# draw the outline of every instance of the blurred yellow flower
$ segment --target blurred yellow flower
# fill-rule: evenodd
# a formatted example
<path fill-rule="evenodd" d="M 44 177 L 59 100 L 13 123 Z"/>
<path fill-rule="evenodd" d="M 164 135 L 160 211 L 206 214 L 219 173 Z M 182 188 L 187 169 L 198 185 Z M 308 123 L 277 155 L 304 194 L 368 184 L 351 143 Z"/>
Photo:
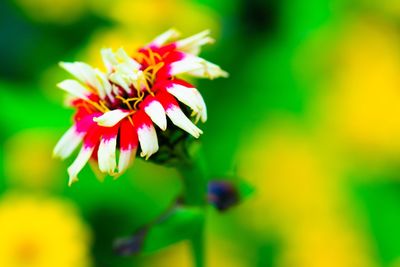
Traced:
<path fill-rule="evenodd" d="M 240 154 L 240 161 L 239 176 L 248 178 L 250 182 L 256 189 L 255 195 L 239 207 L 240 214 L 247 214 L 238 218 L 243 221 L 243 225 L 251 227 L 258 235 L 268 239 L 268 234 L 274 233 L 280 238 L 283 245 L 282 252 L 278 255 L 277 266 L 282 267 L 290 266 L 303 267 L 335 267 L 374 266 L 375 258 L 361 218 L 354 216 L 354 205 L 349 197 L 343 189 L 345 175 L 342 169 L 340 156 L 328 146 L 323 146 L 323 140 L 314 137 L 312 133 L 301 128 L 295 120 L 288 117 L 277 115 L 276 122 L 269 121 L 269 126 L 259 128 L 250 145 L 247 141 L 245 147 Z"/>
<path fill-rule="evenodd" d="M 232 245 L 232 240 L 223 240 L 215 236 L 215 233 L 212 234 L 208 234 L 206 240 L 206 253 L 205 255 L 207 267 L 221 267 L 225 266 L 234 267 L 239 267 L 244 266 L 239 256 L 237 249 L 233 243 Z M 144 261 L 144 266 L 159 267 L 164 267 L 168 266 L 179 267 L 189 267 L 193 266 L 193 260 L 191 254 L 190 242 L 185 241 L 173 245 L 149 257 L 146 257 Z"/>
<path fill-rule="evenodd" d="M 71 23 L 75 21 L 81 17 L 86 10 L 87 1 L 79 0 L 57 0 L 57 2 L 50 0 L 15 0 L 15 3 L 31 18 L 37 21 L 42 22 L 49 22 L 59 24 Z"/>
<path fill-rule="evenodd" d="M 393 156 L 397 158 L 400 153 L 400 54 L 399 46 L 400 40 L 396 26 L 372 17 L 360 16 L 347 21 L 345 29 L 341 31 L 335 44 L 334 61 L 327 63 L 332 65 L 333 75 L 328 82 L 319 86 L 320 97 L 313 102 L 317 106 L 312 114 L 322 114 L 322 122 L 326 126 L 323 130 L 331 135 L 335 135 L 341 142 L 342 147 L 348 150 L 357 152 L 364 157 L 385 160 L 385 156 Z"/>
<path fill-rule="evenodd" d="M 189 244 L 188 242 L 180 242 L 173 245 L 155 254 L 150 256 L 143 259 L 144 266 L 159 267 L 173 266 L 176 267 L 187 267 L 191 266 L 191 261 L 192 263 Z"/>
<path fill-rule="evenodd" d="M 400 15 L 400 2 L 395 0 L 378 0 L 380 1 L 374 0 L 357 0 L 363 5 L 364 9 L 366 7 L 373 11 L 376 15 L 377 13 L 382 12 L 386 15 L 392 16 L 394 18 L 398 18 Z"/>
<path fill-rule="evenodd" d="M 61 200 L 17 194 L 9 194 L 10 195 L 3 196 L 0 203 L 0 266 L 9 267 L 82 267 L 91 266 L 89 258 L 89 236 L 88 230 L 78 216 L 77 212 L 71 204 Z"/>
<path fill-rule="evenodd" d="M 218 37 L 220 29 L 220 19 L 217 13 L 209 7 L 200 4 L 193 1 L 173 0 L 138 1 L 136 0 L 117 0 L 115 1 L 92 1 L 91 6 L 98 14 L 114 20 L 115 24 L 110 27 L 97 30 L 90 38 L 87 47 L 83 49 L 79 57 L 91 65 L 101 67 L 103 64 L 98 52 L 101 48 L 108 47 L 116 50 L 122 47 L 130 54 L 143 44 L 149 42 L 156 35 L 170 27 L 178 28 L 184 36 L 195 32 L 199 32 L 205 29 L 210 29 L 213 37 Z"/>
<path fill-rule="evenodd" d="M 102 59 L 99 51 L 104 48 L 110 48 L 115 51 L 122 47 L 126 51 L 129 53 L 133 53 L 135 51 L 143 44 L 149 41 L 147 34 L 142 35 L 138 34 L 138 30 L 130 27 L 114 26 L 115 27 L 104 29 L 100 29 L 96 31 L 92 34 L 88 43 L 87 47 L 83 48 L 77 58 L 82 58 L 82 61 L 86 62 L 90 65 L 95 66 L 104 72 L 106 70 Z"/>
<path fill-rule="evenodd" d="M 191 0 L 157 0 L 151 1 L 129 0 L 104 1 L 91 0 L 91 6 L 98 14 L 106 17 L 121 25 L 128 27 L 134 26 L 135 30 L 140 32 L 148 38 L 171 27 L 179 28 L 183 34 L 189 34 L 194 32 L 198 32 L 206 28 L 212 30 L 215 34 L 219 27 L 219 19 L 218 15 L 214 10 L 207 6 L 203 5 Z"/>

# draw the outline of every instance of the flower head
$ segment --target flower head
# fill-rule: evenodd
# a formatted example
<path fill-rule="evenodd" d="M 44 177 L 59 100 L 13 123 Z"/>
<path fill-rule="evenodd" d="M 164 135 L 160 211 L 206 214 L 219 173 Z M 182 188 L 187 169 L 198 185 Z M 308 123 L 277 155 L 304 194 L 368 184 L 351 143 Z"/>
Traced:
<path fill-rule="evenodd" d="M 137 51 L 134 55 L 130 56 L 121 48 L 115 52 L 110 49 L 103 49 L 101 53 L 106 69 L 105 73 L 82 62 L 66 63 L 60 63 L 62 67 L 74 76 L 77 80 L 67 79 L 57 85 L 72 97 L 70 103 L 76 110 L 73 126 L 65 133 L 54 149 L 54 154 L 61 158 L 67 158 L 83 142 L 82 147 L 76 159 L 68 169 L 70 185 L 77 180 L 77 175 L 91 158 L 97 162 L 100 171 L 112 175 L 118 175 L 124 172 L 135 157 L 140 146 L 140 156 L 147 159 L 159 150 L 157 131 L 165 131 L 167 127 L 167 118 L 177 127 L 197 138 L 203 133 L 195 124 L 200 120 L 204 123 L 207 119 L 206 106 L 202 97 L 195 87 L 182 79 L 177 78 L 177 75 L 184 74 L 202 78 L 209 78 L 226 77 L 227 73 L 218 66 L 197 56 L 202 45 L 213 42 L 213 39 L 208 36 L 209 32 L 205 31 L 185 39 L 169 42 L 179 35 L 175 30 L 169 30 L 156 38 L 150 43 Z M 191 109 L 194 117 L 194 123 L 188 118 L 178 102 L 183 103 Z M 118 164 L 116 157 L 119 153 Z"/>

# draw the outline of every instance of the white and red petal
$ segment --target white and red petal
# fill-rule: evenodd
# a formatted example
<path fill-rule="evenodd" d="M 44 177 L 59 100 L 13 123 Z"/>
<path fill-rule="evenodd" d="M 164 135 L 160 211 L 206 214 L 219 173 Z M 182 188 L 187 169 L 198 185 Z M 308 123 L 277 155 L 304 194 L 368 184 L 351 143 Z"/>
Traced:
<path fill-rule="evenodd" d="M 118 163 L 118 174 L 122 174 L 128 167 L 134 159 L 136 154 L 138 142 L 138 138 L 137 133 L 135 128 L 129 120 L 125 120 L 121 122 L 120 131 L 120 140 L 119 138 L 120 146 L 120 151 Z"/>
<path fill-rule="evenodd" d="M 196 138 L 198 138 L 203 132 L 188 118 L 186 116 L 180 108 L 179 105 L 176 101 L 173 96 L 166 92 L 161 91 L 157 95 L 157 99 L 159 99 L 163 106 L 165 110 L 167 115 L 171 120 L 173 124 L 180 128 L 184 130 Z"/>
<path fill-rule="evenodd" d="M 213 79 L 220 77 L 228 77 L 228 73 L 224 71 L 217 65 L 203 59 L 199 57 L 188 54 L 185 55 L 181 60 L 171 63 L 169 67 L 169 74 L 173 76 L 179 74 L 186 73 L 196 77 Z"/>
<path fill-rule="evenodd" d="M 87 88 L 75 80 L 67 79 L 69 80 L 65 80 L 57 84 L 58 87 L 68 93 L 74 97 L 85 100 L 89 100 L 89 95 L 93 93 Z"/>
<path fill-rule="evenodd" d="M 153 97 L 149 95 L 146 98 L 140 105 L 140 108 L 144 110 L 145 112 L 151 119 L 160 129 L 164 131 L 167 127 L 167 123 L 166 114 L 164 109 L 160 102 L 159 102 Z"/>
<path fill-rule="evenodd" d="M 92 124 L 88 130 L 87 133 L 84 138 L 83 142 L 83 146 L 88 147 L 97 147 L 99 144 L 103 129 L 108 129 L 99 126 L 95 123 L 92 120 Z"/>
<path fill-rule="evenodd" d="M 93 152 L 94 148 L 94 147 L 87 146 L 83 146 L 80 151 L 78 155 L 74 161 L 69 167 L 68 169 L 69 179 L 68 185 L 71 186 L 74 182 L 78 181 L 78 177 L 77 177 L 79 173 L 83 168 L 89 160 Z"/>
<path fill-rule="evenodd" d="M 82 141 L 85 134 L 85 132 L 79 132 L 77 129 L 76 125 L 73 125 L 61 138 L 56 145 L 53 151 L 53 156 L 58 157 L 62 159 L 64 159 L 70 156 L 71 154 L 78 146 Z"/>
<path fill-rule="evenodd" d="M 196 122 L 200 117 L 203 123 L 207 120 L 207 112 L 205 103 L 201 95 L 196 88 L 190 87 L 185 86 L 179 83 L 171 82 L 170 86 L 167 86 L 166 89 L 167 91 L 181 102 L 190 107 L 196 115 Z"/>
<path fill-rule="evenodd" d="M 201 46 L 215 42 L 214 41 L 214 39 L 208 36 L 211 33 L 208 29 L 197 34 L 181 40 L 175 42 L 177 48 L 181 51 L 194 55 L 198 55 L 200 51 Z"/>
<path fill-rule="evenodd" d="M 169 41 L 173 39 L 175 39 L 179 37 L 180 33 L 175 29 L 170 29 L 156 37 L 153 41 L 148 44 L 149 47 L 156 46 L 154 47 L 159 47 L 163 45 Z"/>
<path fill-rule="evenodd" d="M 77 157 L 68 169 L 69 179 L 69 185 L 79 180 L 78 179 L 78 175 L 85 165 L 87 163 L 98 146 L 99 140 L 101 133 L 101 128 L 92 122 L 92 124 L 84 137 L 82 147 Z M 82 127 L 87 125 L 85 123 Z M 89 118 L 92 116 L 86 116 Z"/>
<path fill-rule="evenodd" d="M 120 109 L 116 109 L 106 112 L 98 117 L 94 117 L 93 120 L 95 123 L 96 121 L 99 126 L 108 127 L 112 127 L 114 126 L 130 114 L 130 112 L 125 110 Z"/>
<path fill-rule="evenodd" d="M 158 141 L 156 132 L 151 120 L 147 114 L 140 110 L 134 114 L 133 119 L 135 126 L 136 124 L 137 133 L 141 150 L 140 155 L 147 159 L 153 154 L 157 152 L 159 147 L 158 145 Z"/>
<path fill-rule="evenodd" d="M 189 119 L 186 116 L 182 111 L 179 106 L 170 106 L 166 111 L 166 112 L 168 116 L 171 120 L 173 124 L 184 130 L 196 138 L 200 138 L 199 137 L 203 132 Z"/>
<path fill-rule="evenodd" d="M 102 135 L 97 155 L 99 168 L 101 172 L 104 172 L 112 175 L 115 173 L 116 163 L 116 144 L 119 125 L 107 128 L 103 127 L 102 130 Z"/>

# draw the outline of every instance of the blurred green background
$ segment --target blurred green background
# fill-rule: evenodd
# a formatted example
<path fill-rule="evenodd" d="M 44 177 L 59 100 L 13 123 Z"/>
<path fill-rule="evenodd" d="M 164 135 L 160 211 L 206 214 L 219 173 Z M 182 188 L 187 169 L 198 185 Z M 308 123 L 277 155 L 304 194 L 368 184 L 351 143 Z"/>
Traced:
<path fill-rule="evenodd" d="M 392 0 L 295 0 L 288 1 L 256 0 L 169 0 L 141 1 L 119 0 L 1 0 L 0 5 L 0 138 L 2 147 L 0 157 L 0 267 L 59 267 L 192 266 L 187 242 L 181 242 L 156 253 L 131 257 L 117 257 L 111 248 L 114 238 L 128 235 L 163 211 L 181 190 L 178 174 L 172 169 L 158 166 L 138 159 L 128 173 L 115 181 L 110 178 L 100 183 L 88 166 L 80 176 L 80 182 L 68 188 L 66 169 L 73 159 L 62 162 L 51 158 L 52 148 L 70 124 L 73 111 L 63 107 L 63 95 L 54 85 L 69 76 L 56 65 L 60 61 L 83 61 L 96 65 L 100 64 L 100 48 L 105 47 L 135 49 L 170 27 L 178 28 L 186 37 L 208 28 L 218 43 L 204 49 L 201 55 L 231 73 L 229 79 L 195 81 L 207 103 L 210 119 L 201 127 L 205 133 L 201 138 L 209 175 L 219 178 L 228 174 L 242 177 L 256 188 L 253 196 L 231 210 L 221 214 L 209 207 L 206 237 L 208 267 L 251 267 L 347 267 L 400 266 L 400 2 Z"/>

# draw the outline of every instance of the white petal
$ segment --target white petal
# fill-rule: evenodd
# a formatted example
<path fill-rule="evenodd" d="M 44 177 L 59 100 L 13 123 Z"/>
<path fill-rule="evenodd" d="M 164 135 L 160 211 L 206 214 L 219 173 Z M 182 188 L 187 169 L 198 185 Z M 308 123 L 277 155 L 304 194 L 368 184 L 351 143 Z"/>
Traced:
<path fill-rule="evenodd" d="M 205 104 L 203 99 L 201 95 L 198 91 L 197 89 L 177 84 L 174 84 L 174 85 L 167 88 L 167 91 L 174 96 L 181 102 L 188 106 L 193 110 L 195 114 L 199 114 L 199 118 L 201 117 L 204 123 L 207 119 L 207 112 Z"/>
<path fill-rule="evenodd" d="M 207 108 L 203 98 L 199 92 L 194 88 L 191 88 L 197 91 L 198 98 L 198 102 L 201 107 L 199 114 L 203 123 L 207 121 Z M 198 121 L 198 118 L 197 119 Z"/>
<path fill-rule="evenodd" d="M 196 77 L 203 78 L 213 79 L 221 77 L 227 78 L 230 75 L 225 71 L 223 70 L 217 65 L 207 61 L 205 61 L 202 68 L 199 68 L 192 71 L 186 72 L 189 74 Z"/>
<path fill-rule="evenodd" d="M 121 94 L 120 89 L 119 87 L 114 84 L 112 86 L 112 90 L 115 95 L 117 95 Z"/>
<path fill-rule="evenodd" d="M 93 118 L 93 121 L 98 122 L 96 123 L 100 126 L 108 127 L 112 127 L 114 126 L 124 118 L 128 116 L 131 113 L 121 110 L 122 109 L 118 109 L 110 111 L 109 111 L 98 117 Z"/>
<path fill-rule="evenodd" d="M 64 159 L 71 155 L 71 154 L 81 142 L 83 138 L 85 133 L 80 133 L 76 131 L 76 129 L 75 125 L 68 129 L 58 142 L 55 147 L 53 151 L 53 156 L 58 157 L 62 159 Z"/>
<path fill-rule="evenodd" d="M 145 111 L 146 113 L 157 126 L 164 131 L 167 127 L 167 121 L 165 111 L 163 107 L 159 101 L 153 100 L 145 107 Z"/>
<path fill-rule="evenodd" d="M 209 43 L 213 43 L 214 41 L 215 40 L 208 36 L 210 32 L 208 29 L 204 31 L 190 37 L 180 40 L 176 42 L 177 48 L 182 51 L 188 53 L 195 55 L 199 54 L 201 46 Z"/>
<path fill-rule="evenodd" d="M 123 88 L 127 93 L 131 93 L 131 90 L 129 86 L 129 78 L 125 75 L 122 74 L 118 72 L 113 72 L 109 77 L 110 80 Z"/>
<path fill-rule="evenodd" d="M 101 49 L 101 53 L 103 62 L 106 67 L 108 71 L 108 72 L 112 72 L 114 68 L 118 63 L 118 62 L 111 48 L 103 48 L 105 49 Z"/>
<path fill-rule="evenodd" d="M 182 60 L 172 63 L 170 73 L 171 75 L 175 75 L 183 73 L 187 73 L 197 77 L 213 79 L 219 77 L 228 77 L 228 73 L 224 71 L 218 66 L 199 57 L 194 56 L 186 54 Z"/>
<path fill-rule="evenodd" d="M 153 154 L 158 151 L 158 143 L 156 131 L 152 125 L 148 126 L 149 125 L 144 125 L 138 129 L 138 137 L 141 148 L 141 152 L 140 156 L 144 157 L 147 159 Z"/>
<path fill-rule="evenodd" d="M 150 44 L 150 45 L 161 46 L 163 45 L 170 40 L 175 38 L 179 37 L 180 33 L 176 30 L 174 29 L 170 29 L 155 38 Z"/>
<path fill-rule="evenodd" d="M 196 138 L 198 138 L 203 132 L 187 118 L 180 108 L 176 106 L 172 106 L 166 110 L 166 112 L 168 116 L 175 125 L 184 130 Z"/>
<path fill-rule="evenodd" d="M 137 149 L 138 148 L 133 148 L 135 149 L 121 150 L 120 152 L 118 166 L 118 174 L 122 174 L 129 166 L 134 161 Z"/>
<path fill-rule="evenodd" d="M 89 65 L 85 63 L 81 62 L 77 62 L 71 63 L 62 62 L 61 61 L 60 66 L 69 72 L 77 78 L 81 82 L 86 84 L 92 88 L 92 89 L 96 90 L 101 98 L 104 98 L 105 94 L 104 88 L 102 87 L 100 82 L 97 78 L 95 69 L 93 68 Z"/>
<path fill-rule="evenodd" d="M 109 73 L 113 72 L 120 64 L 123 64 L 129 67 L 130 71 L 137 70 L 139 70 L 141 65 L 131 57 L 127 54 L 123 48 L 118 49 L 115 53 L 109 48 L 105 49 L 102 49 L 101 52 L 103 61 Z"/>
<path fill-rule="evenodd" d="M 112 102 L 114 99 L 114 97 L 112 93 L 112 86 L 108 80 L 107 76 L 104 73 L 97 69 L 95 69 L 96 75 L 97 78 L 100 84 L 100 85 L 103 89 L 105 93 L 110 99 Z"/>
<path fill-rule="evenodd" d="M 65 80 L 57 84 L 58 87 L 63 90 L 75 97 L 86 100 L 89 100 L 87 96 L 92 93 L 91 92 L 91 91 L 75 80 Z"/>
<path fill-rule="evenodd" d="M 109 138 L 102 138 L 99 146 L 98 153 L 98 162 L 99 168 L 101 172 L 110 173 L 108 174 L 113 175 L 116 167 L 116 135 L 115 137 Z"/>
<path fill-rule="evenodd" d="M 128 65 L 129 66 L 131 70 L 139 70 L 141 66 L 140 63 L 139 63 L 127 54 L 123 48 L 119 48 L 115 54 L 117 58 L 117 59 L 120 63 L 124 63 Z"/>
<path fill-rule="evenodd" d="M 85 74 L 82 70 L 82 66 L 86 63 L 80 62 L 76 62 L 72 63 L 66 62 L 60 62 L 59 65 L 64 69 L 74 76 L 74 77 L 83 82 L 86 82 L 86 76 L 89 74 Z"/>
<path fill-rule="evenodd" d="M 78 181 L 77 175 L 83 168 L 90 158 L 93 152 L 94 148 L 95 147 L 87 147 L 83 146 L 74 162 L 72 163 L 68 169 L 69 178 L 69 182 L 68 183 L 70 187 L 72 183 Z"/>

